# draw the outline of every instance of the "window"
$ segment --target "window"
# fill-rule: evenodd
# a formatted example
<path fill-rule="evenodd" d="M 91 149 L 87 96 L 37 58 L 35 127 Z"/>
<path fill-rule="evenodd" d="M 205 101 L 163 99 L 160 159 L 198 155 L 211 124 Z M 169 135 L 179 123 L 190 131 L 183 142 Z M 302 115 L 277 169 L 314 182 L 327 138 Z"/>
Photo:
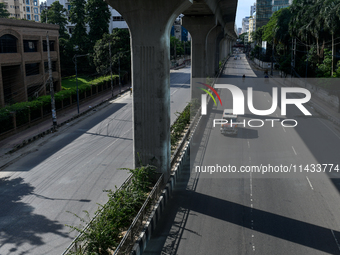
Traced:
<path fill-rule="evenodd" d="M 37 14 L 38 12 L 38 8 L 34 8 L 34 13 Z"/>
<path fill-rule="evenodd" d="M 50 51 L 55 51 L 54 47 L 55 41 L 49 41 L 50 45 Z M 47 41 L 45 40 L 43 40 L 43 51 L 46 52 L 47 50 Z"/>
<path fill-rule="evenodd" d="M 68 5 L 68 10 L 72 9 L 71 8 L 71 5 Z"/>
<path fill-rule="evenodd" d="M 31 15 L 29 14 L 27 14 L 27 20 L 31 20 Z"/>
<path fill-rule="evenodd" d="M 29 14 L 30 10 L 30 7 L 27 6 L 26 9 L 26 10 Z"/>
<path fill-rule="evenodd" d="M 73 30 L 73 28 L 69 28 L 69 34 L 72 34 Z"/>
<path fill-rule="evenodd" d="M 35 63 L 31 64 L 25 64 L 26 76 L 36 75 L 39 74 L 39 63 Z"/>
<path fill-rule="evenodd" d="M 113 21 L 124 21 L 124 18 L 121 16 L 113 16 Z"/>
<path fill-rule="evenodd" d="M 35 21 L 39 21 L 39 16 L 37 15 L 34 16 Z"/>
<path fill-rule="evenodd" d="M 17 38 L 12 35 L 7 34 L 0 37 L 0 53 L 17 53 Z"/>
<path fill-rule="evenodd" d="M 37 42 L 39 41 L 33 40 L 25 40 L 23 41 L 24 43 L 24 52 L 37 52 Z M 29 14 L 26 15 L 29 16 Z"/>
<path fill-rule="evenodd" d="M 33 4 L 35 5 L 33 6 L 37 6 L 38 5 L 37 0 L 34 0 Z"/>
<path fill-rule="evenodd" d="M 56 61 L 52 61 L 51 63 L 52 67 L 52 72 L 56 72 Z M 48 73 L 48 62 L 44 62 L 44 69 L 45 73 Z"/>
<path fill-rule="evenodd" d="M 26 0 L 26 4 L 29 5 L 30 5 L 30 1 L 28 0 Z"/>

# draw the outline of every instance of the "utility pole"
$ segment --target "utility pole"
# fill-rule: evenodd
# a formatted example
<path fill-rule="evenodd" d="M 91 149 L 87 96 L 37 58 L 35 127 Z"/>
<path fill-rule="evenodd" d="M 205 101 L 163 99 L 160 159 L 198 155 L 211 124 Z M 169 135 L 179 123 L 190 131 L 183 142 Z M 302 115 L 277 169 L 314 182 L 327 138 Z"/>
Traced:
<path fill-rule="evenodd" d="M 76 84 L 77 90 L 76 88 L 77 96 L 77 109 L 79 115 L 79 91 L 78 86 L 77 71 L 77 57 L 87 56 L 90 54 L 79 55 L 75 54 L 74 57 L 75 68 L 76 76 Z"/>
<path fill-rule="evenodd" d="M 274 58 L 274 38 L 273 41 L 272 50 L 272 54 L 271 69 L 271 76 L 273 76 L 273 72 Z"/>
<path fill-rule="evenodd" d="M 109 39 L 109 50 L 110 64 L 111 81 L 111 92 L 113 98 L 113 86 L 112 71 L 112 65 L 111 50 L 111 44 Z"/>
<path fill-rule="evenodd" d="M 79 115 L 79 92 L 78 87 L 77 72 L 77 55 L 75 55 L 75 63 L 76 79 L 76 85 L 77 89 L 76 87 L 77 99 L 77 109 Z"/>
<path fill-rule="evenodd" d="M 120 68 L 120 51 L 118 54 L 119 69 L 119 93 L 121 93 L 121 83 Z"/>
<path fill-rule="evenodd" d="M 46 39 L 47 44 L 48 60 L 49 76 L 50 88 L 51 102 L 52 120 L 53 124 L 53 128 L 56 129 L 57 125 L 57 121 L 55 105 L 54 92 L 53 82 L 52 69 L 50 53 L 49 36 L 47 30 Z"/>

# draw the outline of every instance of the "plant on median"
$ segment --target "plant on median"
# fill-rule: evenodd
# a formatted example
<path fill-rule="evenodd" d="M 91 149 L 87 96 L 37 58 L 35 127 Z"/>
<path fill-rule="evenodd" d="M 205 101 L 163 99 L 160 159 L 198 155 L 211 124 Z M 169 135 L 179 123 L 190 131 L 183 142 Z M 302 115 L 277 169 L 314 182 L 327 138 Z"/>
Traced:
<path fill-rule="evenodd" d="M 78 241 L 83 241 L 87 243 L 86 250 L 86 254 L 112 254 L 112 253 L 118 245 L 122 237 L 123 237 L 122 232 L 127 230 L 131 224 L 134 218 L 140 209 L 152 188 L 155 172 L 155 167 L 148 165 L 132 169 L 125 168 L 121 170 L 128 170 L 132 175 L 130 184 L 114 191 L 110 190 L 107 191 L 109 199 L 105 205 L 100 205 L 96 213 L 97 217 L 88 223 L 88 227 L 84 229 L 81 224 L 79 227 L 69 226 L 72 230 L 76 230 L 82 234 Z M 80 219 L 83 224 L 88 222 L 89 216 L 89 212 L 85 211 L 87 219 L 82 218 L 74 214 L 74 215 Z M 85 251 L 81 251 L 76 254 L 84 254 Z"/>

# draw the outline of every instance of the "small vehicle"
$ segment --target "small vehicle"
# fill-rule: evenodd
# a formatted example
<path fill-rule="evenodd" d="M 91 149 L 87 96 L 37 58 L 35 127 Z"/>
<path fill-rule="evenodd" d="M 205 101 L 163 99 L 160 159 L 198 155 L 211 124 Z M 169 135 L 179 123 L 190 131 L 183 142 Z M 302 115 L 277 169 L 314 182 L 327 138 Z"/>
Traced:
<path fill-rule="evenodd" d="M 237 117 L 237 115 L 234 115 L 232 109 L 224 109 L 223 115 L 222 118 L 223 120 L 227 120 L 227 123 L 221 125 L 220 132 L 224 135 L 237 135 L 238 129 L 237 124 L 233 124 L 238 122 Z"/>

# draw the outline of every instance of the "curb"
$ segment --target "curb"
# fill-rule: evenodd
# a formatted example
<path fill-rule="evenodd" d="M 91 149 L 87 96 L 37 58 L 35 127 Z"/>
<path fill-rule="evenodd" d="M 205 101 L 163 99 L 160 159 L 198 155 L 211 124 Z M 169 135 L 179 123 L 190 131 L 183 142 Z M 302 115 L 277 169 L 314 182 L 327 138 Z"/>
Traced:
<path fill-rule="evenodd" d="M 14 146 L 14 148 L 4 154 L 9 154 L 15 152 L 20 149 L 33 142 L 39 138 L 43 137 L 48 134 L 56 132 L 53 127 L 50 128 L 32 137 L 28 138 L 24 140 L 19 144 Z M 88 113 L 98 107 L 111 100 L 115 99 L 120 95 L 129 90 L 127 89 L 110 98 L 105 100 L 90 108 L 63 122 L 57 125 L 57 128 L 59 128 L 72 121 L 78 118 L 83 115 Z"/>
<path fill-rule="evenodd" d="M 129 255 L 142 255 L 152 235 L 156 228 L 157 224 L 161 218 L 162 214 L 165 210 L 166 206 L 172 195 L 183 166 L 183 162 L 188 158 L 190 151 L 190 144 L 192 137 L 195 132 L 198 125 L 201 119 L 199 118 L 191 133 L 188 141 L 181 154 L 180 159 L 177 163 L 174 171 L 162 192 L 162 193 L 144 227 L 142 232 L 139 236 L 138 240 L 135 243 Z"/>
<path fill-rule="evenodd" d="M 130 255 L 142 255 L 152 235 L 156 228 L 157 224 L 161 218 L 162 213 L 163 213 L 176 185 L 177 181 L 181 172 L 183 163 L 187 158 L 190 151 L 190 141 L 186 146 L 181 156 L 181 158 L 177 165 L 173 175 L 171 176 L 154 208 L 144 227 L 143 231 L 140 235 L 138 239 L 135 243 L 131 252 Z"/>

